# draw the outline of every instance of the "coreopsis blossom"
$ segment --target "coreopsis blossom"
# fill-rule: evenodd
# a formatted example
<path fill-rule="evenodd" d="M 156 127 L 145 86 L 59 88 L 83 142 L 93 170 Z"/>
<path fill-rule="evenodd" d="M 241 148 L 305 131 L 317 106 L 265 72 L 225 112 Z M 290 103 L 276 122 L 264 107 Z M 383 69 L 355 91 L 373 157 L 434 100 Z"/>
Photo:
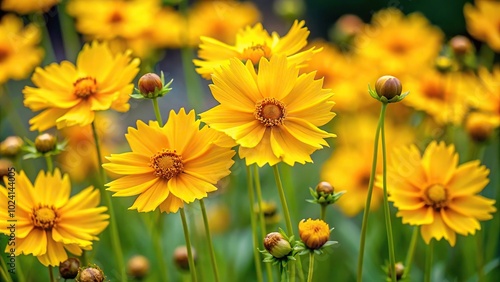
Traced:
<path fill-rule="evenodd" d="M 312 162 L 310 155 L 315 151 L 329 145 L 324 139 L 336 135 L 318 128 L 331 120 L 336 115 L 331 110 L 334 103 L 331 99 L 333 93 L 327 89 L 322 89 L 322 80 L 314 80 L 314 73 L 298 75 L 298 70 L 295 65 L 288 63 L 285 56 L 274 55 L 271 59 L 260 58 L 258 74 L 252 61 L 248 60 L 245 65 L 241 60 L 235 58 L 231 59 L 229 65 L 224 65 L 216 70 L 212 77 L 213 83 L 210 88 L 214 97 L 220 104 L 201 114 L 202 120 L 213 128 L 227 134 L 239 144 L 239 154 L 241 158 L 245 158 L 247 166 L 254 163 L 260 166 L 267 164 L 274 165 L 282 161 L 288 164 Z"/>
<path fill-rule="evenodd" d="M 217 190 L 216 183 L 224 177 L 230 174 L 229 169 L 234 162 L 232 158 L 235 152 L 227 147 L 217 146 L 226 136 L 205 126 L 200 130 L 200 121 L 195 119 L 195 113 L 191 110 L 187 115 L 182 107 L 178 114 L 171 110 L 167 123 L 161 128 L 156 120 L 146 124 L 141 121 L 137 121 L 137 129 L 130 127 L 127 134 L 125 135 L 132 151 L 120 154 L 112 154 L 107 158 L 110 162 L 103 165 L 106 170 L 122 176 L 122 177 L 107 184 L 108 190 L 115 192 L 114 196 L 128 196 L 139 195 L 130 209 L 136 209 L 140 212 L 154 211 L 158 206 L 162 212 L 176 212 L 186 203 L 207 197 L 207 193 Z"/>
<path fill-rule="evenodd" d="M 17 220 L 16 225 L 15 239 L 16 246 L 15 255 L 28 254 L 35 255 L 43 265 L 57 266 L 68 258 L 67 251 L 79 257 L 82 253 L 82 249 L 89 251 L 92 247 L 92 241 L 98 240 L 98 235 L 107 227 L 109 215 L 105 214 L 107 207 L 99 207 L 100 197 L 99 191 L 90 186 L 70 198 L 71 188 L 71 183 L 68 175 L 62 175 L 57 168 L 53 173 L 40 172 L 33 184 L 22 170 L 16 177 L 15 197 L 17 205 L 13 219 Z M 8 200 L 12 192 L 9 188 L 8 181 L 4 178 L 6 187 L 0 185 L 0 208 L 7 211 Z M 0 216 L 0 220 L 6 223 L 10 219 L 8 212 L 2 212 Z M 9 235 L 8 223 L 1 226 L 0 232 Z M 5 250 L 9 251 L 10 245 Z"/>
<path fill-rule="evenodd" d="M 238 32 L 234 45 L 230 45 L 210 37 L 201 37 L 200 49 L 198 53 L 200 60 L 193 60 L 194 64 L 198 67 L 196 70 L 203 78 L 210 79 L 215 69 L 223 65 L 228 65 L 231 58 L 237 58 L 245 62 L 249 61 L 256 67 L 261 58 L 270 59 L 273 55 L 278 54 L 286 56 L 290 63 L 296 64 L 299 67 L 303 67 L 303 63 L 309 60 L 318 50 L 312 47 L 304 51 L 300 51 L 307 45 L 307 38 L 310 32 L 305 26 L 305 22 L 296 20 L 286 35 L 281 38 L 275 31 L 270 35 L 263 27 L 261 22 L 252 27 L 248 26 Z"/>
<path fill-rule="evenodd" d="M 363 61 L 371 66 L 379 69 L 380 74 L 390 74 L 399 77 L 409 73 L 419 73 L 423 67 L 433 64 L 434 59 L 438 55 L 441 48 L 443 38 L 443 34 L 439 28 L 432 26 L 424 16 L 418 13 L 413 13 L 407 16 L 400 11 L 394 8 L 378 11 L 373 17 L 371 23 L 364 28 L 357 36 L 355 40 L 354 52 L 360 56 Z"/>
<path fill-rule="evenodd" d="M 10 79 L 21 79 L 26 78 L 35 67 L 40 64 L 44 54 L 43 49 L 38 46 L 41 40 L 41 33 L 38 27 L 33 24 L 23 26 L 23 20 L 12 14 L 7 14 L 1 18 L 0 25 L 0 85 L 5 83 Z"/>
<path fill-rule="evenodd" d="M 500 30 L 498 27 L 500 24 L 500 2 L 487 0 L 475 0 L 475 6 L 469 3 L 465 3 L 464 10 L 464 14 L 468 32 L 476 39 L 486 42 L 491 48 L 497 52 L 500 52 Z"/>
<path fill-rule="evenodd" d="M 298 227 L 300 239 L 304 243 L 307 248 L 315 250 L 320 248 L 328 242 L 330 234 L 330 229 L 327 223 L 320 219 L 313 220 L 309 218 L 310 219 L 304 220 L 304 219 L 300 221 Z"/>
<path fill-rule="evenodd" d="M 2 0 L 1 2 L 0 9 L 4 11 L 10 11 L 15 12 L 19 14 L 26 14 L 36 12 L 44 12 L 49 10 L 53 6 L 59 3 L 59 0 L 35 0 L 37 1 L 29 0 Z"/>
<path fill-rule="evenodd" d="M 43 131 L 54 126 L 59 129 L 64 127 L 76 125 L 84 126 L 94 122 L 95 111 L 101 111 L 111 109 L 121 112 L 128 111 L 130 106 L 128 102 L 134 86 L 132 82 L 139 70 L 139 59 L 132 59 L 129 52 L 113 54 L 105 43 L 94 42 L 85 45 L 79 54 L 75 65 L 68 61 L 64 61 L 59 64 L 53 63 L 43 68 L 37 68 L 31 79 L 37 88 L 26 86 L 23 91 L 25 97 L 24 105 L 34 111 L 43 111 L 28 121 L 31 125 L 30 130 L 36 130 Z"/>
<path fill-rule="evenodd" d="M 482 196 L 478 195 L 489 182 L 488 178 L 489 170 L 477 160 L 458 165 L 459 157 L 453 145 L 448 146 L 443 142 L 438 143 L 434 141 L 428 145 L 422 156 L 415 145 L 394 150 L 389 160 L 387 179 L 387 186 L 390 200 L 398 210 L 397 216 L 402 217 L 403 223 L 420 226 L 421 235 L 427 244 L 434 238 L 438 240 L 444 238 L 454 247 L 457 233 L 463 235 L 473 234 L 481 228 L 479 221 L 491 219 L 493 214 L 496 210 L 494 206 L 495 201 Z"/>
<path fill-rule="evenodd" d="M 479 79 L 480 77 L 481 84 L 479 84 L 471 91 L 467 97 L 468 101 L 470 101 L 471 105 L 490 117 L 490 123 L 495 127 L 500 126 L 500 65 L 496 65 L 491 72 L 484 68 L 480 68 L 478 71 Z"/>

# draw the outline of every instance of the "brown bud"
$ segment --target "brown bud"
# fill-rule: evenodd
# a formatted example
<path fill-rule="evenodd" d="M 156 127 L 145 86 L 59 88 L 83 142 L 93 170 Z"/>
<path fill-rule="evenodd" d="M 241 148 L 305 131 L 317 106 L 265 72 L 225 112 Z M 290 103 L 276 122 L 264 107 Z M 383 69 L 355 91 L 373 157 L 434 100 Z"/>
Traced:
<path fill-rule="evenodd" d="M 59 268 L 59 272 L 62 278 L 67 279 L 73 279 L 77 276 L 79 269 L 80 265 L 80 261 L 76 258 L 68 258 L 68 259 L 60 263 Z"/>
<path fill-rule="evenodd" d="M 335 29 L 339 32 L 346 36 L 354 36 L 360 33 L 364 25 L 364 22 L 357 16 L 353 14 L 347 14 L 340 17 L 335 24 Z"/>
<path fill-rule="evenodd" d="M 189 266 L 188 251 L 186 246 L 178 246 L 174 251 L 174 257 L 173 257 L 175 265 L 180 269 L 183 270 L 189 270 Z M 196 262 L 197 258 L 196 251 L 192 248 L 191 248 L 194 261 Z"/>
<path fill-rule="evenodd" d="M 146 73 L 139 79 L 138 83 L 138 87 L 141 94 L 147 98 L 148 94 L 153 93 L 162 89 L 163 85 L 161 79 L 157 74 L 151 73 Z"/>
<path fill-rule="evenodd" d="M 19 153 L 24 142 L 23 141 L 20 137 L 16 136 L 10 136 L 0 143 L 0 154 L 7 157 L 14 157 Z"/>
<path fill-rule="evenodd" d="M 145 277 L 148 274 L 150 267 L 148 259 L 144 256 L 140 255 L 136 255 L 129 259 L 127 266 L 128 274 L 137 279 L 141 279 Z"/>
<path fill-rule="evenodd" d="M 316 191 L 317 193 L 321 193 L 325 195 L 329 194 L 333 194 L 334 193 L 334 189 L 332 185 L 329 182 L 323 181 L 324 182 L 320 182 L 316 187 Z"/>
<path fill-rule="evenodd" d="M 105 277 L 104 274 L 100 268 L 96 267 L 90 267 L 81 269 L 76 279 L 77 282 L 100 282 L 104 281 Z"/>
<path fill-rule="evenodd" d="M 39 153 L 46 153 L 55 149 L 57 144 L 57 140 L 55 136 L 51 134 L 47 133 L 45 133 L 36 137 L 35 142 L 35 147 Z"/>
<path fill-rule="evenodd" d="M 452 38 L 449 43 L 454 53 L 458 55 L 464 55 L 470 51 L 472 47 L 472 44 L 470 40 L 466 37 L 461 35 L 457 35 Z"/>
<path fill-rule="evenodd" d="M 272 232 L 268 234 L 267 234 L 264 240 L 264 246 L 269 253 L 276 258 L 282 258 L 288 255 L 292 250 L 292 248 L 288 240 L 285 239 L 280 233 L 276 232 Z"/>
<path fill-rule="evenodd" d="M 12 171 L 13 167 L 13 163 L 8 159 L 0 159 L 0 184 L 3 183 L 3 178 L 4 176 L 8 176 L 11 169 Z"/>
<path fill-rule="evenodd" d="M 400 95 L 402 91 L 402 85 L 400 81 L 396 77 L 388 75 L 387 75 L 380 77 L 377 81 L 375 87 L 376 91 L 379 96 L 380 97 L 384 97 L 388 99 L 389 100 L 396 96 Z"/>

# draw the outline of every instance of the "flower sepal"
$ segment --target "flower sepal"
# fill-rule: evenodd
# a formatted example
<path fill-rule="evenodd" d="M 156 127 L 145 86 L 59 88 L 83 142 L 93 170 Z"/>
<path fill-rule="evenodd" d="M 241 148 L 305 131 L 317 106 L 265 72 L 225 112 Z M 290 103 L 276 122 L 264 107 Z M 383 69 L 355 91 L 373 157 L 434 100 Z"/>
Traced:
<path fill-rule="evenodd" d="M 389 103 L 394 103 L 402 101 L 410 92 L 411 91 L 407 91 L 398 95 L 395 96 L 390 99 L 389 99 L 384 96 L 379 96 L 379 94 L 377 94 L 376 90 L 372 89 L 371 88 L 369 84 L 368 86 L 369 90 L 368 91 L 370 95 L 370 96 L 379 101 L 386 104 Z"/>
<path fill-rule="evenodd" d="M 273 251 L 268 251 L 267 248 L 263 250 L 259 250 L 264 256 L 263 262 L 270 263 L 274 265 L 279 265 L 282 267 L 286 267 L 289 261 L 294 261 L 296 260 L 295 256 L 297 252 L 294 245 L 295 243 L 294 236 L 288 237 L 284 231 L 280 227 L 278 232 L 273 233 L 279 233 L 281 236 L 280 240 L 284 240 L 284 244 L 273 244 L 273 246 L 283 247 L 283 245 L 288 243 L 290 249 L 289 253 L 281 257 L 277 257 L 272 254 Z M 267 242 L 264 242 L 265 247 Z"/>
<path fill-rule="evenodd" d="M 343 194 L 347 191 L 334 192 L 330 193 L 325 193 L 320 191 L 318 192 L 316 188 L 316 190 L 310 187 L 309 186 L 310 193 L 313 198 L 314 199 L 306 199 L 307 202 L 321 204 L 319 205 L 325 206 L 332 205 L 337 201 L 338 201 Z"/>
<path fill-rule="evenodd" d="M 140 100 L 141 99 L 153 99 L 164 96 L 169 93 L 172 89 L 170 86 L 174 80 L 172 79 L 167 83 L 165 85 L 165 79 L 163 71 L 161 71 L 161 79 L 155 74 L 148 73 L 142 76 L 139 80 L 138 84 L 138 88 L 134 88 L 136 93 L 131 94 L 130 97 Z"/>

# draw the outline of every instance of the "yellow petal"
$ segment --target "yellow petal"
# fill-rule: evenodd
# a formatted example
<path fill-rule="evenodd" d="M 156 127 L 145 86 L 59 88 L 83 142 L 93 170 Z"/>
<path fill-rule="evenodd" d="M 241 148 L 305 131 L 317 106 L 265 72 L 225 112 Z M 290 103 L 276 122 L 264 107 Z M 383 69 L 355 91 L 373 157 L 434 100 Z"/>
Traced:
<path fill-rule="evenodd" d="M 455 232 L 444 223 L 439 212 L 433 210 L 434 216 L 433 214 L 434 220 L 432 223 L 423 225 L 421 227 L 421 234 L 426 244 L 429 244 L 431 239 L 434 238 L 437 240 L 441 240 L 441 237 L 445 239 L 449 242 L 452 247 L 455 245 L 456 240 L 456 236 Z"/>
<path fill-rule="evenodd" d="M 165 182 L 161 181 L 157 181 L 157 182 L 144 192 L 139 195 L 133 204 L 129 209 L 136 209 L 140 212 L 145 212 L 154 211 L 168 196 L 170 192 L 168 188 L 165 186 Z M 171 179 L 169 183 L 173 180 Z"/>
<path fill-rule="evenodd" d="M 169 195 L 165 201 L 160 204 L 160 208 L 161 212 L 172 213 L 178 212 L 179 208 L 183 208 L 184 204 L 184 202 L 180 199 L 172 194 L 169 194 Z"/>
<path fill-rule="evenodd" d="M 484 166 L 480 166 L 480 161 L 472 161 L 466 163 L 459 166 L 452 178 L 447 185 L 451 198 L 464 196 L 471 195 L 478 193 L 487 185 L 489 181 L 487 177 L 490 171 Z"/>
<path fill-rule="evenodd" d="M 452 229 L 456 232 L 463 235 L 471 234 L 475 234 L 475 230 L 479 230 L 481 228 L 479 222 L 475 218 L 468 216 L 463 215 L 454 211 L 451 209 L 441 209 L 441 216 L 446 225 Z"/>
<path fill-rule="evenodd" d="M 494 217 L 493 216 L 492 213 L 496 212 L 495 204 L 495 200 L 492 200 L 478 195 L 473 196 L 459 197 L 450 200 L 448 207 L 456 212 L 463 214 L 461 215 L 470 216 L 476 218 L 479 220 L 488 220 Z"/>
<path fill-rule="evenodd" d="M 421 207 L 423 208 L 419 208 L 410 210 L 402 210 L 400 209 L 397 214 L 398 217 L 402 217 L 402 221 L 404 224 L 419 225 L 423 225 L 430 224 L 432 223 L 434 219 L 434 215 L 433 210 L 431 207 Z"/>
<path fill-rule="evenodd" d="M 188 203 L 192 202 L 197 199 L 201 199 L 207 197 L 207 193 L 218 189 L 212 184 L 203 180 L 197 178 L 188 174 L 182 174 L 172 179 L 168 183 L 168 187 L 171 193 L 177 197 Z"/>

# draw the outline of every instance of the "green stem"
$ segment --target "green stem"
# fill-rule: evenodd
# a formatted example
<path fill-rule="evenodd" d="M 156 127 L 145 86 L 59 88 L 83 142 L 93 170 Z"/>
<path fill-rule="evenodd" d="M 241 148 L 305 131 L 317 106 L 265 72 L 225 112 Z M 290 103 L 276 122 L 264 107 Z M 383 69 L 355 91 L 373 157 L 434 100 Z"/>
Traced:
<path fill-rule="evenodd" d="M 161 222 L 162 218 L 161 217 L 161 211 L 159 211 L 154 213 L 152 226 L 149 227 L 152 233 L 152 238 L 155 254 L 159 267 L 159 272 L 161 281 L 168 281 L 167 267 L 167 263 L 165 261 L 165 257 L 163 251 L 163 246 L 161 238 L 162 225 Z"/>
<path fill-rule="evenodd" d="M 262 237 L 263 239 L 267 234 L 266 225 L 264 216 L 263 211 L 262 204 L 263 200 L 262 195 L 260 179 L 258 167 L 256 164 L 253 166 L 254 170 L 254 181 L 256 190 L 258 206 L 258 212 Z M 272 281 L 272 269 L 270 264 L 266 262 L 265 267 L 266 265 L 266 272 L 268 279 L 268 281 Z"/>
<path fill-rule="evenodd" d="M 484 252 L 483 243 L 483 234 L 481 230 L 482 229 L 478 230 L 474 236 L 476 241 L 476 263 L 478 275 L 478 282 L 481 282 L 485 281 L 484 278 L 484 263 L 483 256 Z"/>
<path fill-rule="evenodd" d="M 198 281 L 197 280 L 197 276 L 194 259 L 192 251 L 191 244 L 188 227 L 184 210 L 184 208 L 181 208 L 180 211 L 182 222 L 184 234 L 188 255 L 189 271 L 190 269 L 191 279 L 194 282 Z"/>
<path fill-rule="evenodd" d="M 46 154 L 45 158 L 47 166 L 47 172 L 53 172 L 53 162 L 51 156 L 47 155 Z"/>
<path fill-rule="evenodd" d="M 160 127 L 163 127 L 163 120 L 161 116 L 161 114 L 158 103 L 157 98 L 153 98 L 152 100 L 155 116 L 158 122 Z"/>
<path fill-rule="evenodd" d="M 402 278 L 404 279 L 409 275 L 412 262 L 416 246 L 418 236 L 419 228 L 417 227 L 413 227 L 413 230 L 411 239 L 409 247 L 405 261 L 404 270 L 404 272 Z"/>
<path fill-rule="evenodd" d="M 77 56 L 79 51 L 81 47 L 81 43 L 78 35 L 75 28 L 74 19 L 66 13 L 67 0 L 65 0 L 59 5 L 57 5 L 58 17 L 60 22 L 61 30 L 61 35 L 63 43 L 65 55 L 66 59 L 73 62 L 76 61 Z"/>
<path fill-rule="evenodd" d="M 310 252 L 310 256 L 309 265 L 308 275 L 307 282 L 312 282 L 313 275 L 314 271 L 314 252 Z"/>
<path fill-rule="evenodd" d="M 211 235 L 205 206 L 203 198 L 199 200 L 199 201 L 204 223 L 206 236 L 208 240 L 208 246 L 210 253 L 211 260 L 215 281 L 219 281 L 219 277 L 216 260 L 215 253 L 211 237 Z"/>
<path fill-rule="evenodd" d="M 368 222 L 368 218 L 370 210 L 372 194 L 377 163 L 378 144 L 381 126 L 382 120 L 382 111 L 379 118 L 379 119 L 375 136 L 374 145 L 374 149 L 371 172 L 369 180 L 369 184 L 363 217 L 362 222 L 362 226 L 360 238 L 360 246 L 358 260 L 357 277 L 357 281 L 360 282 L 362 281 L 363 261 L 366 237 Z"/>
<path fill-rule="evenodd" d="M 251 171 L 249 166 L 246 166 L 247 179 L 247 183 L 250 205 L 250 217 L 252 230 L 253 248 L 254 260 L 256 268 L 257 280 L 259 282 L 263 281 L 261 265 L 258 249 L 259 244 L 258 243 L 257 225 L 257 221 L 255 213 L 253 209 L 254 201 L 255 203 L 255 198 L 253 188 L 253 181 Z"/>
<path fill-rule="evenodd" d="M 108 207 L 108 211 L 110 216 L 110 232 L 112 248 L 113 249 L 117 265 L 118 265 L 118 271 L 120 274 L 120 281 L 125 282 L 127 281 L 127 278 L 124 260 L 121 245 L 115 214 L 110 195 L 106 191 L 104 186 L 107 181 L 106 179 L 106 175 L 102 166 L 102 158 L 99 140 L 97 130 L 94 122 L 92 122 L 91 125 L 92 130 L 96 149 L 97 153 L 98 167 L 99 174 L 101 182 L 99 185 L 100 191 L 104 198 L 105 203 Z"/>
<path fill-rule="evenodd" d="M 322 205 L 321 203 L 320 208 L 320 219 L 324 221 L 325 221 L 326 213 L 326 211 L 327 205 Z"/>
<path fill-rule="evenodd" d="M 203 101 L 202 96 L 203 90 L 201 87 L 198 74 L 195 72 L 194 67 L 192 62 L 193 58 L 193 50 L 188 47 L 182 47 L 181 50 L 182 63 L 184 74 L 186 90 L 188 102 L 191 107 L 197 111 L 201 110 L 202 102 Z"/>
<path fill-rule="evenodd" d="M 387 104 L 382 102 L 381 119 L 381 135 L 382 143 L 383 165 L 383 181 L 384 203 L 384 209 L 386 228 L 387 238 L 388 242 L 390 269 L 391 273 L 395 273 L 395 263 L 396 265 L 395 257 L 394 242 L 392 230 L 392 225 L 391 220 L 390 209 L 388 201 L 387 182 L 387 161 L 385 139 L 385 128 L 384 123 Z M 393 282 L 396 282 L 396 275 L 391 275 Z"/>
<path fill-rule="evenodd" d="M 424 278 L 424 282 L 431 282 L 432 263 L 433 255 L 433 240 L 432 238 L 428 246 L 427 247 L 426 258 L 425 269 Z"/>
<path fill-rule="evenodd" d="M 50 265 L 48 266 L 49 276 L 49 281 L 51 282 L 55 282 L 53 271 L 53 267 Z"/>
<path fill-rule="evenodd" d="M 8 268 L 3 258 L 3 256 L 0 256 L 0 262 L 1 264 L 0 273 L 3 280 L 4 281 L 9 282 L 13 282 L 13 281 L 10 275 L 9 276 Z M 25 278 L 24 277 L 21 271 L 20 276 L 21 277 Z"/>

